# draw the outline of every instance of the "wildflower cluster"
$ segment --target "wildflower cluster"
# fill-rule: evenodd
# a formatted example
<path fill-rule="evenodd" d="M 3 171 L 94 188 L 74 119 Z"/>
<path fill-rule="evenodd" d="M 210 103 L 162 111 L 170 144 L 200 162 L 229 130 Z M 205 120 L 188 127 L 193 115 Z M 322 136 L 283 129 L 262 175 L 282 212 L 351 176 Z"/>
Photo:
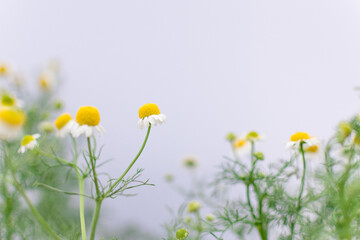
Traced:
<path fill-rule="evenodd" d="M 188 238 L 193 240 L 208 239 L 244 239 L 251 232 L 256 231 L 259 239 L 356 239 L 360 237 L 359 230 L 360 205 L 357 200 L 360 195 L 359 175 L 360 161 L 360 115 L 340 123 L 335 134 L 326 144 L 322 145 L 319 139 L 305 132 L 299 132 L 292 134 L 286 144 L 286 148 L 290 149 L 290 159 L 263 166 L 267 161 L 265 154 L 257 150 L 257 143 L 263 140 L 264 136 L 254 131 L 239 136 L 230 132 L 226 137 L 233 153 L 233 157 L 226 157 L 226 161 L 221 166 L 221 171 L 209 182 L 200 182 L 193 184 L 194 188 L 188 190 L 182 189 L 173 184 L 185 198 L 184 202 L 188 202 L 187 208 L 180 207 L 171 224 L 167 224 L 168 240 L 174 239 L 176 229 L 186 229 L 188 233 Z M 185 215 L 186 209 L 190 213 L 198 213 L 201 207 L 212 213 L 203 218 L 199 213 L 194 219 Z M 308 165 L 317 165 L 316 171 L 310 171 Z M 198 186 L 208 186 L 202 189 Z M 192 200 L 198 198 L 200 202 Z M 298 158 L 301 164 L 297 163 Z"/>
<path fill-rule="evenodd" d="M 143 143 L 138 153 L 119 177 L 110 177 L 105 182 L 98 177 L 98 168 L 105 163 L 101 160 L 101 150 L 97 150 L 96 139 L 105 133 L 105 129 L 100 123 L 101 119 L 99 110 L 93 106 L 81 106 L 74 117 L 68 113 L 58 113 L 62 108 L 62 103 L 54 99 L 54 90 L 58 83 L 59 78 L 58 65 L 52 63 L 38 75 L 38 83 L 40 95 L 39 102 L 22 101 L 17 98 L 21 91 L 16 94 L 6 90 L 0 96 L 0 139 L 2 143 L 2 163 L 1 174 L 2 194 L 5 211 L 0 226 L 6 226 L 0 232 L 0 239 L 17 239 L 19 235 L 26 239 L 77 239 L 80 235 L 82 240 L 88 239 L 92 240 L 97 237 L 96 230 L 103 201 L 107 198 L 113 198 L 124 194 L 126 190 L 142 186 L 150 185 L 149 180 L 143 181 L 139 179 L 143 170 L 138 168 L 132 176 L 128 174 L 131 169 L 140 156 L 147 142 L 152 127 L 165 122 L 166 116 L 162 114 L 156 104 L 148 103 L 139 108 L 139 128 L 147 127 L 147 132 Z M 30 187 L 32 191 L 40 190 L 54 195 L 62 194 L 59 205 L 63 210 L 67 219 L 55 215 L 51 216 L 45 215 L 46 208 L 36 203 L 28 194 Z M 19 195 L 27 205 L 27 219 L 36 223 L 41 228 L 35 227 L 38 232 L 29 232 L 29 228 L 23 229 L 16 226 L 13 209 L 11 205 Z M 55 167 L 63 179 L 66 174 L 77 179 L 77 184 L 73 182 L 61 185 L 57 178 L 53 181 L 46 181 L 46 177 L 58 175 L 52 172 Z M 77 215 L 68 205 L 64 209 L 65 195 L 76 195 L 80 201 Z M 4 64 L 0 64 L 0 76 L 9 82 L 15 79 L 13 70 Z M 91 210 L 85 206 L 85 198 L 95 202 L 91 224 L 87 224 Z M 90 194 L 85 188 L 85 182 L 89 182 L 92 187 Z M 66 138 L 72 139 L 72 148 L 66 147 Z M 81 143 L 84 139 L 87 144 L 86 149 L 81 149 Z M 67 224 L 53 224 L 56 219 Z M 31 177 L 25 174 L 34 167 Z M 77 185 L 78 192 L 71 189 Z M 18 214 L 24 210 L 19 207 Z M 44 200 L 44 204 L 49 204 L 49 201 Z"/>

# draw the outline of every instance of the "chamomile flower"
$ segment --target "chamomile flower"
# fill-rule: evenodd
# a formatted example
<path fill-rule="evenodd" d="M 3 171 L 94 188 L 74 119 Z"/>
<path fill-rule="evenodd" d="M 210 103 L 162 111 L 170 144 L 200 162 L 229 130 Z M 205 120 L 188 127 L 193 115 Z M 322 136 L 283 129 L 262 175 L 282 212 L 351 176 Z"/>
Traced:
<path fill-rule="evenodd" d="M 310 136 L 308 133 L 304 132 L 297 132 L 290 137 L 290 141 L 286 144 L 288 148 L 292 148 L 299 149 L 300 145 L 303 144 L 304 144 L 304 148 L 310 147 L 316 145 L 320 144 L 319 143 L 318 139 L 315 137 Z"/>
<path fill-rule="evenodd" d="M 13 107 L 0 107 L 0 139 L 8 141 L 11 141 L 18 137 L 21 133 L 22 132 L 22 128 L 26 120 L 26 116 L 24 112 L 20 109 Z"/>
<path fill-rule="evenodd" d="M 24 103 L 20 100 L 15 97 L 14 95 L 7 92 L 3 92 L 0 97 L 0 104 L 1 106 L 12 107 L 19 107 L 19 108 L 23 107 Z"/>
<path fill-rule="evenodd" d="M 157 124 L 161 124 L 166 121 L 166 116 L 163 114 L 161 114 L 159 109 L 157 105 L 152 103 L 148 103 L 139 108 L 139 116 L 140 120 L 138 122 L 138 127 L 142 129 L 149 126 L 149 124 L 156 126 Z"/>
<path fill-rule="evenodd" d="M 243 137 L 237 137 L 232 143 L 234 149 L 237 154 L 242 155 L 250 152 L 251 148 L 251 145 L 249 141 L 247 141 L 247 139 Z"/>
<path fill-rule="evenodd" d="M 188 212 L 195 212 L 199 211 L 200 207 L 201 207 L 201 203 L 197 201 L 190 201 L 188 204 L 187 208 Z"/>
<path fill-rule="evenodd" d="M 74 121 L 69 113 L 65 113 L 61 115 L 55 120 L 54 124 L 57 130 L 56 132 L 56 136 L 61 138 L 65 137 L 68 133 L 70 133 L 72 129 L 75 125 L 75 121 Z"/>
<path fill-rule="evenodd" d="M 55 83 L 55 75 L 50 71 L 44 71 L 42 72 L 41 72 L 38 78 L 38 82 L 39 86 L 42 91 L 50 91 L 53 87 Z"/>
<path fill-rule="evenodd" d="M 25 135 L 22 140 L 21 142 L 21 146 L 18 151 L 18 153 L 26 153 L 24 152 L 28 149 L 31 150 L 38 146 L 38 143 L 36 139 L 38 139 L 40 136 L 40 134 L 35 134 L 33 135 Z"/>
<path fill-rule="evenodd" d="M 261 135 L 254 131 L 252 131 L 246 134 L 246 139 L 250 141 L 257 142 L 255 141 L 260 141 L 264 139 L 264 135 Z"/>
<path fill-rule="evenodd" d="M 305 146 L 304 149 L 305 154 L 307 159 L 319 159 L 321 156 L 323 152 L 321 148 L 320 149 L 320 145 L 318 142 L 317 144 L 310 146 Z"/>
<path fill-rule="evenodd" d="M 71 131 L 72 135 L 76 138 L 83 134 L 87 137 L 90 137 L 94 135 L 95 131 L 98 131 L 101 136 L 104 132 L 105 134 L 105 129 L 99 124 L 100 122 L 100 116 L 99 112 L 97 108 L 92 106 L 83 106 L 79 108 L 79 109 L 76 116 L 76 120 L 74 126 Z"/>
<path fill-rule="evenodd" d="M 48 121 L 43 121 L 41 122 L 40 122 L 38 126 L 38 130 L 43 133 L 50 133 L 54 131 L 55 129 L 54 124 L 52 122 Z"/>
<path fill-rule="evenodd" d="M 12 73 L 11 72 L 9 65 L 5 63 L 0 63 L 0 77 L 10 77 L 8 76 Z"/>

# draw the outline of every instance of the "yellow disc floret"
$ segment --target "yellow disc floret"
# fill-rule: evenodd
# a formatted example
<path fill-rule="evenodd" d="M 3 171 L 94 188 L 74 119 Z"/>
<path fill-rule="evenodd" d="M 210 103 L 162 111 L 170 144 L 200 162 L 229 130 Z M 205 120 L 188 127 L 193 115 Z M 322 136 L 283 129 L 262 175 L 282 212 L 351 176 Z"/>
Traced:
<path fill-rule="evenodd" d="M 25 122 L 26 118 L 25 114 L 22 110 L 15 108 L 2 108 L 4 109 L 0 109 L 0 119 L 7 124 L 14 126 L 22 126 Z"/>
<path fill-rule="evenodd" d="M 245 146 L 246 142 L 246 140 L 241 138 L 240 138 L 236 140 L 235 140 L 233 144 L 234 148 L 240 148 L 244 146 Z"/>
<path fill-rule="evenodd" d="M 148 103 L 139 108 L 139 118 L 143 119 L 144 118 L 153 115 L 159 115 L 160 113 L 160 111 L 157 105 L 152 103 Z"/>
<path fill-rule="evenodd" d="M 80 125 L 97 126 L 100 122 L 100 115 L 98 110 L 96 107 L 88 106 L 82 106 L 78 111 L 76 117 L 76 122 L 80 124 Z"/>
<path fill-rule="evenodd" d="M 0 64 L 0 75 L 3 75 L 4 76 L 8 74 L 9 72 L 9 67 L 5 64 Z"/>
<path fill-rule="evenodd" d="M 70 114 L 69 113 L 65 113 L 61 115 L 56 119 L 56 121 L 54 123 L 57 129 L 59 130 L 63 128 L 71 119 L 72 121 L 72 118 Z"/>
<path fill-rule="evenodd" d="M 29 143 L 35 140 L 33 136 L 31 135 L 25 135 L 22 140 L 21 145 L 24 146 L 28 145 Z"/>
<path fill-rule="evenodd" d="M 290 139 L 291 141 L 295 142 L 301 140 L 301 141 L 306 140 L 311 138 L 308 133 L 304 132 L 298 132 L 294 134 L 293 134 Z"/>
<path fill-rule="evenodd" d="M 316 145 L 311 145 L 313 146 L 310 146 L 304 150 L 307 152 L 312 153 L 316 153 L 318 150 L 318 146 Z"/>

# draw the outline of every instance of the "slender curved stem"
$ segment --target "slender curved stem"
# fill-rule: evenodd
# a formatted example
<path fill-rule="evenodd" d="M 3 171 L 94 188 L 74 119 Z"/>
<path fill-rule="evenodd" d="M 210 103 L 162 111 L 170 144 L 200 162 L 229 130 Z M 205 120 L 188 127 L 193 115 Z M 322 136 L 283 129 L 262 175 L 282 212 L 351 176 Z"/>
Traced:
<path fill-rule="evenodd" d="M 26 202 L 32 213 L 39 223 L 53 238 L 57 240 L 62 240 L 48 224 L 47 222 L 40 214 L 32 204 L 24 189 L 23 189 L 21 185 L 18 181 L 16 177 L 15 173 L 11 165 L 10 166 L 10 161 L 8 161 L 6 153 L 4 153 L 5 155 L 5 161 L 8 166 L 9 166 L 13 179 L 13 183 L 15 187 Z"/>
<path fill-rule="evenodd" d="M 91 146 L 91 142 L 90 137 L 87 138 L 88 148 L 89 154 L 91 167 L 93 172 L 94 183 L 95 185 L 97 198 L 101 197 L 100 196 L 100 190 L 97 176 L 96 169 L 95 160 L 93 156 Z"/>
<path fill-rule="evenodd" d="M 151 124 L 149 124 L 149 125 L 146 136 L 142 145 L 139 151 L 133 160 L 127 168 L 119 178 L 110 186 L 108 190 L 104 195 L 106 198 L 112 191 L 125 176 L 129 171 L 135 163 L 141 154 L 143 150 L 144 149 L 148 139 L 150 132 L 151 128 Z"/>
<path fill-rule="evenodd" d="M 90 240 L 94 240 L 95 238 L 96 229 L 99 217 L 102 201 L 102 199 L 97 199 L 96 202 L 95 210 L 94 210 L 92 222 L 91 227 L 91 231 Z"/>
<path fill-rule="evenodd" d="M 87 239 L 86 232 L 86 226 L 84 212 L 84 179 L 77 167 L 76 169 L 76 173 L 78 178 L 79 190 L 79 208 L 80 220 L 81 230 L 82 240 L 86 240 Z"/>
<path fill-rule="evenodd" d="M 303 146 L 304 142 L 301 142 L 300 145 L 300 151 L 302 156 L 303 166 L 303 171 L 302 175 L 300 191 L 297 200 L 296 215 L 295 215 L 290 227 L 291 227 L 291 239 L 293 238 L 297 217 L 297 215 L 301 209 L 302 208 L 301 204 L 301 200 L 304 189 L 305 181 L 306 168 L 305 153 Z"/>

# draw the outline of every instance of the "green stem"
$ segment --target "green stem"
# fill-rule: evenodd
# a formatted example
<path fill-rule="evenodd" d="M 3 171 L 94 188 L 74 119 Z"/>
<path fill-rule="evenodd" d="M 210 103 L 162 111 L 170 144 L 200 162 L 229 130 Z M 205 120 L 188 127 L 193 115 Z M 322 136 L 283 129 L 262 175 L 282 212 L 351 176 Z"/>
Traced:
<path fill-rule="evenodd" d="M 85 215 L 84 206 L 84 178 L 80 171 L 79 167 L 77 166 L 78 156 L 77 144 L 75 138 L 72 137 L 73 144 L 74 150 L 74 156 L 75 170 L 78 178 L 79 190 L 79 212 L 80 218 L 81 230 L 82 240 L 87 240 L 86 231 Z"/>
<path fill-rule="evenodd" d="M 47 222 L 40 214 L 32 204 L 26 193 L 17 180 L 14 173 L 13 172 L 14 185 L 15 187 L 25 200 L 32 213 L 39 223 L 53 238 L 57 240 L 61 240 L 61 239 L 48 224 Z"/>
<path fill-rule="evenodd" d="M 86 228 L 84 210 L 84 179 L 81 175 L 78 169 L 79 168 L 76 168 L 77 178 L 78 176 L 79 192 L 79 210 L 80 218 L 81 230 L 82 240 L 86 240 L 87 239 L 86 232 Z"/>
<path fill-rule="evenodd" d="M 96 167 L 95 160 L 92 153 L 90 137 L 87 138 L 87 139 L 89 155 L 90 159 L 90 163 L 92 168 L 94 181 L 95 186 L 96 190 L 97 198 L 100 198 L 100 190 L 99 186 L 98 181 L 96 170 Z"/>
<path fill-rule="evenodd" d="M 23 197 L 31 211 L 33 215 L 41 226 L 56 240 L 62 240 L 48 224 L 47 222 L 40 214 L 32 204 L 24 189 L 23 189 L 21 185 L 18 181 L 16 177 L 16 175 L 13 168 L 12 167 L 11 163 L 8 158 L 5 147 L 3 148 L 4 152 L 4 157 L 5 165 L 9 168 L 12 175 L 13 180 L 13 184 L 22 197 Z"/>
<path fill-rule="evenodd" d="M 123 173 L 115 182 L 115 183 L 110 186 L 108 190 L 104 195 L 106 197 L 111 193 L 113 189 L 114 189 L 125 176 L 129 171 L 135 163 L 141 154 L 143 150 L 144 149 L 148 139 L 150 132 L 151 128 L 151 124 L 149 124 L 149 125 L 146 136 L 142 145 L 139 151 L 133 160 L 127 168 Z"/>
<path fill-rule="evenodd" d="M 296 223 L 297 215 L 301 209 L 302 208 L 301 204 L 301 200 L 304 189 L 305 181 L 306 165 L 305 156 L 305 152 L 303 146 L 304 142 L 301 142 L 300 145 L 300 151 L 302 156 L 303 166 L 303 171 L 302 175 L 300 191 L 297 199 L 297 203 L 296 212 L 292 223 L 291 224 L 291 240 L 293 237 Z"/>
<path fill-rule="evenodd" d="M 102 201 L 102 199 L 97 199 L 96 202 L 95 210 L 94 210 L 92 222 L 91 227 L 91 231 L 90 240 L 94 240 L 95 238 L 96 229 L 99 217 Z"/>

